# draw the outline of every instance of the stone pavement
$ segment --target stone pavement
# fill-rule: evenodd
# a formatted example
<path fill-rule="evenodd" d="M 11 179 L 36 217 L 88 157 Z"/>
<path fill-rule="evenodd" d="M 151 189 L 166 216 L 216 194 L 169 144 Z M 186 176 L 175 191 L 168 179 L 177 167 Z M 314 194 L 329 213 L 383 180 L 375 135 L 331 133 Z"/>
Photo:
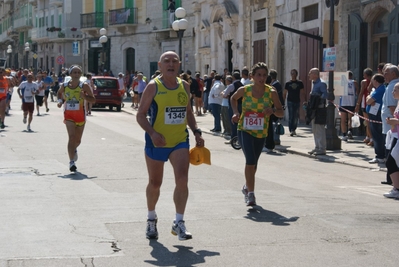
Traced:
<path fill-rule="evenodd" d="M 326 155 L 314 156 L 309 155 L 308 152 L 314 148 L 314 141 L 310 126 L 303 123 L 298 125 L 298 129 L 296 130 L 297 136 L 291 137 L 288 131 L 288 121 L 283 119 L 282 123 L 285 128 L 285 135 L 281 135 L 281 145 L 276 146 L 275 149 L 277 153 L 290 153 L 324 161 L 339 163 L 368 169 L 386 171 L 385 164 L 371 164 L 367 162 L 375 157 L 374 148 L 368 146 L 362 142 L 365 136 L 354 136 L 354 140 L 342 141 L 341 146 L 341 150 L 327 150 Z M 209 112 L 201 116 L 196 116 L 198 126 L 202 129 L 203 133 L 215 136 L 220 136 L 220 141 L 224 143 L 226 141 L 221 134 L 213 133 L 209 130 L 213 128 L 213 117 Z M 125 100 L 125 105 L 122 111 L 135 115 L 137 111 L 130 107 L 131 102 L 130 98 Z"/>

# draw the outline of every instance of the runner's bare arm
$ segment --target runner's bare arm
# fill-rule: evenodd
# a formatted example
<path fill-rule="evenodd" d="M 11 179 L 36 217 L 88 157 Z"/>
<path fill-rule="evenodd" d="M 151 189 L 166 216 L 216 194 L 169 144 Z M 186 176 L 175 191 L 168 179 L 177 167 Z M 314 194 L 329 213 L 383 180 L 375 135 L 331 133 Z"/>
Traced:
<path fill-rule="evenodd" d="M 60 108 L 62 105 L 64 101 L 64 89 L 65 91 L 63 83 L 60 87 L 60 88 L 57 93 L 57 97 L 58 101 L 57 106 Z"/>
<path fill-rule="evenodd" d="M 84 99 L 90 103 L 95 103 L 96 100 L 88 84 L 84 82 L 81 94 Z"/>

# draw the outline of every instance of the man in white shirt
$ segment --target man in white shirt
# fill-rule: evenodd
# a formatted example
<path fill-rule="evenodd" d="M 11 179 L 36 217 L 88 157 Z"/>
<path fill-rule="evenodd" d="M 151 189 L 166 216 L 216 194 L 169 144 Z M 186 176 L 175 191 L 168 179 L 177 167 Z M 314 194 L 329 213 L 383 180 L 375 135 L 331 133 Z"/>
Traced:
<path fill-rule="evenodd" d="M 214 128 L 209 131 L 219 133 L 221 132 L 221 106 L 223 98 L 221 93 L 222 93 L 225 88 L 225 87 L 221 80 L 221 75 L 217 74 L 219 75 L 215 75 L 215 80 L 213 85 L 209 94 L 208 103 L 210 106 L 211 112 L 214 117 Z"/>
<path fill-rule="evenodd" d="M 28 72 L 27 77 L 27 81 L 23 81 L 19 86 L 17 92 L 19 96 L 22 100 L 23 120 L 23 123 L 26 124 L 27 122 L 27 116 L 29 116 L 28 118 L 28 122 L 27 129 L 29 132 L 32 131 L 30 126 L 33 118 L 34 106 L 34 97 L 38 92 L 38 86 L 37 84 L 33 82 L 33 74 Z"/>

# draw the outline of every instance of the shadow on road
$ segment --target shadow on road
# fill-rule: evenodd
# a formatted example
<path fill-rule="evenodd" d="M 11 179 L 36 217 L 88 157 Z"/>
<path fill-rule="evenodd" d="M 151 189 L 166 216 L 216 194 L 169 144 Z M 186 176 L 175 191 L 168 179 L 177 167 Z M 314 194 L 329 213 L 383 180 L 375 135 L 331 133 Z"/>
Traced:
<path fill-rule="evenodd" d="M 149 244 L 153 249 L 150 255 L 156 260 L 145 260 L 145 262 L 157 266 L 175 266 L 188 267 L 196 265 L 201 263 L 205 263 L 205 257 L 216 256 L 220 256 L 220 252 L 215 252 L 204 250 L 192 251 L 193 247 L 179 245 L 173 246 L 179 250 L 177 252 L 172 252 L 162 244 L 155 240 L 150 240 Z"/>
<path fill-rule="evenodd" d="M 275 212 L 263 209 L 261 206 L 255 206 L 249 209 L 248 210 L 248 214 L 243 217 L 257 222 L 269 222 L 273 224 L 274 225 L 282 226 L 286 226 L 290 225 L 290 222 L 294 222 L 297 221 L 299 217 L 295 217 L 287 218 Z"/>
<path fill-rule="evenodd" d="M 58 176 L 59 178 L 75 180 L 94 179 L 98 177 L 94 176 L 96 177 L 89 177 L 85 174 L 78 172 L 75 173 L 72 173 L 64 175 Z"/>

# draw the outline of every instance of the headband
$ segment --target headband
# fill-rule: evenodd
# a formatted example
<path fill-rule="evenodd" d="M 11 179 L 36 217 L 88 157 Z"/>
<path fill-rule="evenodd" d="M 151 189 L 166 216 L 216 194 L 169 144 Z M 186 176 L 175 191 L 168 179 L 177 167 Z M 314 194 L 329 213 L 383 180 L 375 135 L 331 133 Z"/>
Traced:
<path fill-rule="evenodd" d="M 82 68 L 80 66 L 76 65 L 72 65 L 69 69 L 69 73 L 70 73 L 75 69 L 79 69 L 82 73 Z"/>

